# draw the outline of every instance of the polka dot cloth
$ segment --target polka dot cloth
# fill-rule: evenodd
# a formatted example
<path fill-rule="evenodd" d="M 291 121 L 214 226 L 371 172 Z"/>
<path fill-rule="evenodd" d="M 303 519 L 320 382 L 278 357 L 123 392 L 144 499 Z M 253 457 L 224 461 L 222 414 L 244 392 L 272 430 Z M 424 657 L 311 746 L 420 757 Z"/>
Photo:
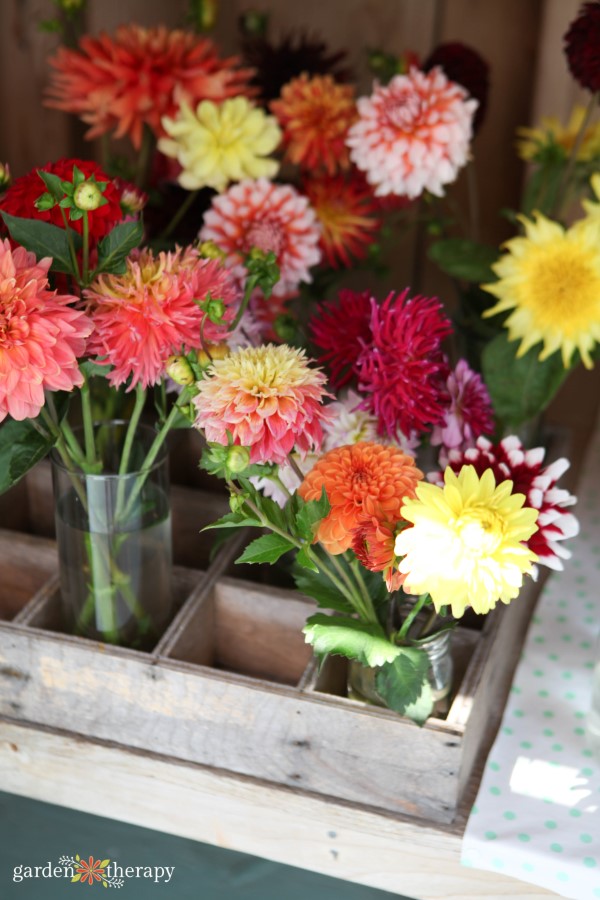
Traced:
<path fill-rule="evenodd" d="M 578 490 L 579 501 L 575 509 L 582 530 L 568 545 L 574 556 L 565 562 L 565 572 L 553 573 L 544 588 L 532 620 L 496 741 L 487 762 L 480 789 L 466 828 L 462 850 L 462 865 L 499 872 L 542 887 L 560 896 L 582 900 L 600 898 L 600 752 L 593 746 L 586 728 L 590 703 L 600 615 L 600 430 L 591 444 Z"/>

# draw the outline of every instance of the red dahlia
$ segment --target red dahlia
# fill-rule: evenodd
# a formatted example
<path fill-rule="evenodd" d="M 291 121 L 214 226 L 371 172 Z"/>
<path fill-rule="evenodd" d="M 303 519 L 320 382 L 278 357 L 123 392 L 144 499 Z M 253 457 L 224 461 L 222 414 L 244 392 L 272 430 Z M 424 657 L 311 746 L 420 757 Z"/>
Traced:
<path fill-rule="evenodd" d="M 362 340 L 368 332 L 371 307 L 371 295 L 369 291 L 357 292 L 348 289 L 340 290 L 337 302 L 323 302 L 317 315 L 312 318 L 309 325 L 312 339 L 316 346 L 325 352 L 317 358 L 319 362 L 327 367 L 330 374 L 330 383 L 335 390 L 351 381 L 357 373 L 356 364 L 362 349 Z"/>
<path fill-rule="evenodd" d="M 600 91 L 600 2 L 587 2 L 580 8 L 578 16 L 571 24 L 564 38 L 564 48 L 571 74 L 580 85 L 594 93 Z"/>

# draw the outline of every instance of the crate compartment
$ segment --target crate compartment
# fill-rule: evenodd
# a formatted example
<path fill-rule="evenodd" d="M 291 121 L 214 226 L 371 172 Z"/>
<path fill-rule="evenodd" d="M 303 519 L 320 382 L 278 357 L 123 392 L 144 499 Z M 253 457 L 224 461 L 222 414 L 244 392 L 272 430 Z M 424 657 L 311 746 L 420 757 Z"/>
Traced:
<path fill-rule="evenodd" d="M 58 561 L 55 543 L 49 540 L 42 540 L 24 535 L 16 541 L 14 532 L 0 530 L 0 558 L 2 562 L 2 574 L 0 580 L 0 620 L 10 621 L 18 617 L 32 597 L 41 589 L 58 567 Z"/>

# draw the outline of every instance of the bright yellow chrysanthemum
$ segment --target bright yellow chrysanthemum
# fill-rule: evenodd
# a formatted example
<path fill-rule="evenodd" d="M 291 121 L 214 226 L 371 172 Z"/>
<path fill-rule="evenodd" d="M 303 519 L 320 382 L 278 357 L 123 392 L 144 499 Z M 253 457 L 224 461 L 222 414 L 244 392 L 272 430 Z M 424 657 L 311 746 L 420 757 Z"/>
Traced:
<path fill-rule="evenodd" d="M 520 216 L 526 235 L 514 238 L 505 243 L 507 251 L 492 267 L 499 281 L 481 286 L 500 301 L 482 315 L 489 316 L 513 309 L 505 323 L 511 340 L 522 340 L 516 357 L 524 355 L 529 349 L 540 342 L 544 345 L 539 355 L 541 361 L 560 349 L 565 368 L 569 368 L 574 351 L 578 351 L 586 368 L 593 368 L 591 353 L 600 337 L 600 216 L 588 216 L 567 229 L 538 213 L 533 221 Z"/>
<path fill-rule="evenodd" d="M 448 467 L 444 474 L 445 487 L 420 482 L 416 488 L 416 499 L 407 499 L 402 509 L 402 517 L 414 525 L 401 531 L 396 538 L 395 555 L 402 557 L 399 569 L 404 578 L 404 589 L 411 594 L 429 593 L 437 610 L 446 605 L 451 606 L 453 616 L 461 617 L 469 606 L 477 613 L 486 613 L 495 607 L 498 600 L 508 603 L 518 595 L 525 574 L 529 574 L 537 557 L 524 544 L 536 530 L 537 509 L 524 507 L 524 494 L 512 494 L 513 482 L 508 480 L 496 485 L 492 469 L 487 469 L 480 479 L 473 466 L 463 466 L 458 476 Z"/>
<path fill-rule="evenodd" d="M 517 151 L 521 158 L 528 161 L 534 159 L 542 149 L 550 145 L 559 145 L 564 151 L 566 156 L 570 156 L 586 114 L 586 109 L 582 106 L 576 106 L 573 110 L 567 124 L 563 125 L 556 116 L 542 117 L 539 128 L 522 127 L 518 129 Z M 577 161 L 586 162 L 600 156 L 600 123 L 593 123 L 587 127 L 578 148 L 577 155 Z"/>
<path fill-rule="evenodd" d="M 239 96 L 218 104 L 207 100 L 200 102 L 194 112 L 187 104 L 182 103 L 176 118 L 163 117 L 162 124 L 169 137 L 158 140 L 159 151 L 170 157 L 176 158 L 183 168 L 178 180 L 181 186 L 189 191 L 208 186 L 222 192 L 229 183 L 248 178 L 274 178 L 280 165 L 274 160 L 266 158 L 280 143 L 281 133 L 276 119 L 253 105 L 244 97 Z"/>

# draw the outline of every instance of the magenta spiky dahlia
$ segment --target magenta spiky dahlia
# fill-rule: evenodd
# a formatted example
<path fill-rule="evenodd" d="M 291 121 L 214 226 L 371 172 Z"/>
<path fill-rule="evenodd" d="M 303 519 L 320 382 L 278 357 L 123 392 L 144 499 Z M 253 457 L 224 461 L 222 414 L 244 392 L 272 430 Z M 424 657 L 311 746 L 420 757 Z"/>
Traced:
<path fill-rule="evenodd" d="M 426 190 L 438 196 L 444 195 L 444 186 L 454 181 L 460 168 L 467 162 L 472 131 L 472 123 L 477 104 L 462 87 L 448 80 L 439 67 L 425 73 L 413 67 L 407 75 L 397 75 L 385 86 L 377 85 L 372 95 L 358 99 L 359 120 L 350 128 L 347 140 L 352 161 L 363 171 L 378 196 L 394 194 L 415 198 Z"/>
<path fill-rule="evenodd" d="M 448 456 L 448 464 L 457 475 L 465 464 L 471 464 L 480 477 L 486 469 L 491 469 L 497 482 L 508 480 L 513 481 L 513 493 L 525 494 L 526 500 L 525 505 L 537 509 L 539 513 L 537 521 L 538 529 L 527 541 L 527 547 L 537 555 L 538 563 L 555 570 L 563 570 L 562 559 L 568 559 L 572 554 L 562 545 L 565 540 L 576 535 L 579 530 L 578 519 L 567 509 L 576 503 L 576 498 L 566 490 L 558 487 L 557 482 L 570 465 L 564 457 L 544 467 L 545 448 L 525 449 L 517 436 L 510 436 L 495 444 L 483 437 L 478 438 L 475 446 L 464 451 L 450 450 Z M 443 474 L 438 472 L 428 475 L 429 481 L 443 485 Z"/>
<path fill-rule="evenodd" d="M 473 445 L 477 437 L 493 433 L 494 419 L 490 396 L 480 375 L 472 370 L 464 359 L 460 359 L 448 377 L 446 383 L 450 400 L 449 406 L 445 413 L 443 423 L 434 428 L 431 437 L 431 445 L 442 445 L 445 449 L 456 448 L 463 450 Z"/>
<path fill-rule="evenodd" d="M 256 180 L 246 180 L 234 185 L 225 192 L 213 198 L 211 208 L 207 211 L 199 235 L 200 241 L 213 241 L 226 255 L 226 260 L 241 281 L 245 274 L 243 261 L 247 253 L 254 247 L 266 252 L 273 251 L 280 270 L 280 278 L 273 290 L 274 296 L 285 296 L 295 291 L 300 283 L 312 281 L 310 269 L 321 261 L 319 243 L 321 230 L 314 211 L 306 198 L 290 185 L 276 185 L 261 177 Z"/>
<path fill-rule="evenodd" d="M 309 326 L 313 342 L 323 352 L 317 360 L 329 369 L 331 386 L 336 390 L 357 377 L 357 361 L 362 349 L 362 340 L 368 332 L 372 296 L 369 291 L 357 292 L 347 289 L 339 291 L 338 300 L 323 302 L 317 312 L 311 318 Z"/>

